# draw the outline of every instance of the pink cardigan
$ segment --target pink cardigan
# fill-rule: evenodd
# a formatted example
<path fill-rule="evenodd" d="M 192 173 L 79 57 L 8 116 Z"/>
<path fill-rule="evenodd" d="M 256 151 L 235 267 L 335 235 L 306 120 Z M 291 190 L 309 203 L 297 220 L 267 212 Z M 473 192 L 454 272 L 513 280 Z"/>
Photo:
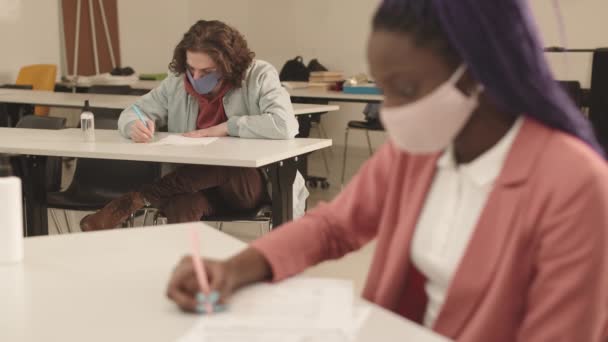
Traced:
<path fill-rule="evenodd" d="M 526 119 L 509 154 L 449 289 L 446 301 L 432 330 L 457 341 L 483 342 L 544 341 L 593 342 L 606 341 L 604 329 L 608 320 L 608 169 L 605 161 L 579 140 L 530 120 Z M 397 312 L 410 264 L 410 242 L 426 195 L 434 176 L 438 156 L 414 156 L 399 151 L 389 143 L 380 149 L 361 169 L 344 191 L 330 204 L 321 204 L 301 219 L 287 224 L 254 242 L 252 246 L 265 255 L 271 265 L 275 280 L 284 279 L 326 259 L 337 258 L 362 246 L 374 238 L 379 239 L 363 297 L 387 309 Z"/>

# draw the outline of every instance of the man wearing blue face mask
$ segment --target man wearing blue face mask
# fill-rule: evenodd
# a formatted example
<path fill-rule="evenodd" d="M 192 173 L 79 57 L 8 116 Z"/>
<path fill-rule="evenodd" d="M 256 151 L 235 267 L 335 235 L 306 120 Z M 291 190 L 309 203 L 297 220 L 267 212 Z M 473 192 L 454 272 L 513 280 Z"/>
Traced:
<path fill-rule="evenodd" d="M 138 143 L 148 143 L 153 139 L 156 123 L 167 124 L 169 132 L 180 133 L 189 137 L 217 137 L 230 136 L 248 138 L 279 139 L 292 139 L 298 132 L 298 124 L 294 115 L 289 95 L 281 86 L 276 69 L 268 63 L 254 59 L 254 54 L 248 47 L 246 40 L 238 31 L 222 22 L 201 20 L 192 26 L 176 47 L 169 67 L 172 74 L 157 88 L 140 98 L 134 105 L 148 118 L 146 123 L 139 119 L 133 108 L 126 109 L 121 115 L 118 122 L 120 133 Z M 81 222 L 82 231 L 88 231 L 114 228 L 124 221 L 135 211 L 147 205 L 160 209 L 170 223 L 196 221 L 205 216 L 254 208 L 268 197 L 263 174 L 256 169 L 195 165 L 180 167 L 156 182 L 111 202 L 98 212 L 84 218 Z M 302 214 L 307 193 L 300 178 L 301 187 L 293 190 L 300 196 L 294 205 L 294 215 Z"/>

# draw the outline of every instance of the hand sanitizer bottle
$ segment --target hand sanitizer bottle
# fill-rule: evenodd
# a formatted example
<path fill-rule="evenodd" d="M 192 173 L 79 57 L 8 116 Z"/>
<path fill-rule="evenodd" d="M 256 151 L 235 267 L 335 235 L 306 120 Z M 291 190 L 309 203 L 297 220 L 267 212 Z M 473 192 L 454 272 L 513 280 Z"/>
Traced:
<path fill-rule="evenodd" d="M 80 116 L 80 122 L 82 134 L 83 138 L 85 142 L 95 142 L 95 131 L 94 116 L 90 109 L 89 102 L 87 99 L 84 106 L 83 111 Z"/>

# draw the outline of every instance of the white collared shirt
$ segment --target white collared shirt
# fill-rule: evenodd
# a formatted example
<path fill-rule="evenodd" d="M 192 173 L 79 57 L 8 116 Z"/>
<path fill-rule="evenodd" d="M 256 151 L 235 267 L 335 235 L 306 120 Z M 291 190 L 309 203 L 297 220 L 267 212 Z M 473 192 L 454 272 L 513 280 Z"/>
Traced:
<path fill-rule="evenodd" d="M 520 117 L 503 138 L 490 149 L 470 163 L 458 165 L 454 159 L 453 146 L 448 147 L 437 162 L 437 170 L 416 227 L 411 252 L 412 261 L 416 267 L 428 279 L 425 288 L 428 300 L 424 321 L 424 326 L 433 327 L 448 293 L 449 286 L 467 246 L 496 179 L 501 171 L 507 155 L 524 120 Z"/>

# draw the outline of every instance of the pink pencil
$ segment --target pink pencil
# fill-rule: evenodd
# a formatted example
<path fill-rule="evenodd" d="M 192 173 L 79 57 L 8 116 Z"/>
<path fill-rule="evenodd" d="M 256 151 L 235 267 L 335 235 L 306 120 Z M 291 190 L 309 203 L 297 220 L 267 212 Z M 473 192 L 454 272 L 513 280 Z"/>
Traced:
<path fill-rule="evenodd" d="M 207 296 L 211 293 L 210 288 L 208 282 L 207 277 L 199 251 L 200 245 L 200 241 L 198 232 L 195 227 L 191 227 L 191 239 L 192 257 L 194 268 L 199 286 L 203 293 Z M 213 313 L 213 307 L 209 301 L 205 301 L 205 309 L 207 313 Z"/>

